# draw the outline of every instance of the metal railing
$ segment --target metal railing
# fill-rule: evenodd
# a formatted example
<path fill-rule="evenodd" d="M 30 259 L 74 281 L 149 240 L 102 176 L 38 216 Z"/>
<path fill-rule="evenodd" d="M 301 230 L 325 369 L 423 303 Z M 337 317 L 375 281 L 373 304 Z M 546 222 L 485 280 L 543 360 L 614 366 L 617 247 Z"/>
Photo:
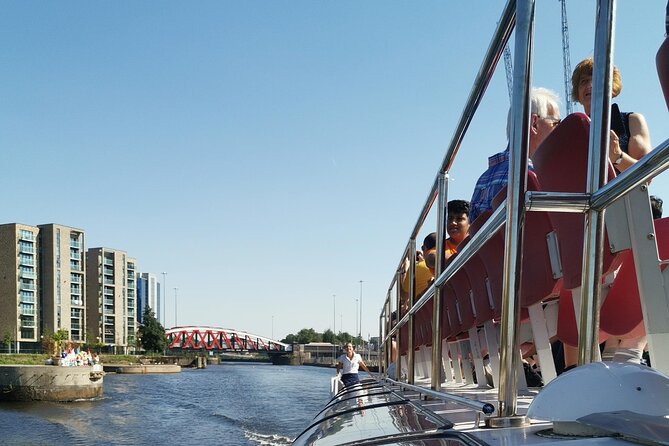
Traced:
<path fill-rule="evenodd" d="M 669 140 L 665 141 L 610 183 L 606 184 L 606 157 L 609 140 L 613 37 L 615 30 L 615 0 L 599 0 L 597 8 L 592 98 L 593 110 L 591 118 L 588 165 L 588 185 L 585 193 L 526 192 L 529 133 L 531 72 L 535 0 L 508 0 L 444 158 L 391 281 L 379 320 L 380 335 L 386 353 L 381 358 L 384 369 L 392 358 L 400 369 L 400 333 L 403 326 L 408 325 L 409 338 L 401 343 L 407 347 L 408 383 L 397 383 L 407 388 L 414 388 L 414 317 L 420 309 L 431 302 L 433 307 L 432 359 L 431 390 L 439 391 L 441 383 L 440 290 L 476 253 L 504 225 L 505 239 L 500 353 L 499 418 L 515 417 L 517 386 L 516 367 L 520 360 L 518 335 L 524 213 L 529 211 L 572 212 L 583 213 L 585 219 L 584 256 L 579 343 L 579 364 L 592 362 L 597 346 L 598 320 L 603 232 L 603 210 L 613 202 L 667 169 L 669 165 Z M 516 53 L 512 96 L 508 194 L 506 204 L 499 207 L 446 268 L 442 266 L 445 233 L 444 216 L 447 193 L 446 180 L 461 143 L 514 27 Z M 438 202 L 437 217 L 437 262 L 434 283 L 416 300 L 414 259 L 417 238 L 435 202 Z M 408 311 L 403 315 L 400 294 L 402 274 L 409 274 Z M 395 358 L 391 357 L 393 340 L 397 342 L 398 352 Z M 478 408 L 479 402 L 460 401 L 465 405 Z M 406 257 L 411 259 L 408 271 L 403 272 Z M 393 321 L 393 309 L 397 320 Z"/>

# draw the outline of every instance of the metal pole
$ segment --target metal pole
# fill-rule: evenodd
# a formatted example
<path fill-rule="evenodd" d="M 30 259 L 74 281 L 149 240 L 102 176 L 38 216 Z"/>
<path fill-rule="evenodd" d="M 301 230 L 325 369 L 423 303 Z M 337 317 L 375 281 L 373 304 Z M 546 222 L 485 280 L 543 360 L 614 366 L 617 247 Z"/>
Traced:
<path fill-rule="evenodd" d="M 167 272 L 162 272 L 163 278 L 163 304 L 161 305 L 162 309 L 162 323 L 166 325 L 166 321 L 165 314 L 167 287 L 166 289 L 166 280 Z M 160 314 L 158 317 L 160 318 Z"/>
<path fill-rule="evenodd" d="M 401 274 L 399 270 L 396 273 L 395 287 L 396 295 L 396 314 L 395 325 L 397 329 L 395 333 L 395 347 L 394 349 L 395 353 L 396 373 L 396 377 L 399 381 L 402 375 L 401 370 L 401 351 L 400 344 L 402 341 L 401 331 L 401 327 L 398 327 L 398 324 L 401 317 Z M 391 346 L 392 349 L 392 343 Z"/>
<path fill-rule="evenodd" d="M 431 375 L 431 388 L 436 391 L 439 391 L 441 387 L 442 355 L 441 335 L 440 331 L 441 321 L 441 287 L 437 287 L 433 299 L 432 332 L 432 352 Z M 437 235 L 436 246 L 437 250 L 435 274 L 438 276 L 443 272 L 444 266 L 444 252 L 446 225 L 446 216 L 448 177 L 448 173 L 440 173 L 438 177 L 438 182 Z"/>
<path fill-rule="evenodd" d="M 362 328 L 363 300 L 363 295 L 362 291 L 363 285 L 363 280 L 359 280 L 360 286 L 360 299 L 359 318 L 360 322 L 358 336 L 362 338 Z"/>
<path fill-rule="evenodd" d="M 407 351 L 407 361 L 408 367 L 407 382 L 410 384 L 414 384 L 415 378 L 415 368 L 414 363 L 415 359 L 414 340 L 414 318 L 413 314 L 410 314 L 408 322 Z M 414 238 L 410 239 L 409 254 L 409 258 L 410 260 L 408 273 L 410 278 L 408 294 L 409 301 L 407 305 L 410 310 L 414 303 L 416 291 L 415 283 L 416 253 L 416 242 Z M 398 316 L 398 324 L 400 318 Z"/>
<path fill-rule="evenodd" d="M 587 192 L 591 195 L 606 183 L 606 160 L 608 156 L 611 94 L 612 88 L 613 65 L 611 60 L 614 46 L 615 14 L 615 0 L 600 0 L 598 3 L 595 34 L 595 45 L 590 129 Z M 579 338 L 579 366 L 599 359 L 598 341 L 599 325 L 599 311 L 601 295 L 600 283 L 602 271 L 601 253 L 603 248 L 603 228 L 604 212 L 592 208 L 586 213 L 583 255 L 581 307 Z"/>
<path fill-rule="evenodd" d="M 509 168 L 507 198 L 506 248 L 504 258 L 504 272 L 502 294 L 502 310 L 500 352 L 500 377 L 498 416 L 502 419 L 491 422 L 493 426 L 507 425 L 516 415 L 517 393 L 517 365 L 520 360 L 519 344 L 520 292 L 522 265 L 522 248 L 524 217 L 524 198 L 526 186 L 529 140 L 531 67 L 533 51 L 534 0 L 525 0 L 516 2 L 515 66 L 513 87 L 512 116 L 512 130 L 510 143 Z M 523 417 L 519 417 L 515 423 L 524 424 L 528 421 Z"/>
<path fill-rule="evenodd" d="M 355 325 L 354 336 L 356 336 L 356 334 L 358 331 L 358 298 L 355 298 L 356 306 L 355 315 L 356 313 L 356 320 Z"/>
<path fill-rule="evenodd" d="M 336 294 L 332 294 L 333 300 L 333 343 L 332 341 L 333 347 L 333 362 L 335 361 L 336 355 L 335 337 L 336 329 Z"/>
<path fill-rule="evenodd" d="M 177 311 L 177 293 L 178 287 L 174 287 L 175 307 L 175 327 L 178 326 Z"/>

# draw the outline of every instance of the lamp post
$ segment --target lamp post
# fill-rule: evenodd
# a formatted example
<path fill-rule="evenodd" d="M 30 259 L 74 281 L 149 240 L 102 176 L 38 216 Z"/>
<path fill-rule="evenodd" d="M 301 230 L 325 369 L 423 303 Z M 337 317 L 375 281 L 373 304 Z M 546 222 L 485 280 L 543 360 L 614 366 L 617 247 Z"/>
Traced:
<path fill-rule="evenodd" d="M 360 295 L 359 300 L 360 298 L 359 320 L 360 320 L 358 336 L 361 337 L 362 331 L 362 316 L 363 310 L 362 312 L 363 300 L 363 295 L 362 290 L 363 284 L 363 280 L 359 280 L 360 286 Z"/>
<path fill-rule="evenodd" d="M 162 313 L 162 324 L 166 324 L 165 314 L 166 298 L 167 289 L 166 286 L 166 278 L 167 272 L 162 272 L 163 278 L 163 304 L 161 305 Z M 159 320 L 160 319 L 160 315 L 158 315 Z"/>
<path fill-rule="evenodd" d="M 355 310 L 356 318 L 356 322 L 355 329 L 353 335 L 357 337 L 356 333 L 358 332 L 358 303 L 359 299 L 357 298 L 355 298 L 356 306 L 356 312 Z"/>
<path fill-rule="evenodd" d="M 359 325 L 359 329 L 358 336 L 361 340 L 361 344 L 363 345 L 363 356 L 364 354 L 364 342 L 362 339 L 362 313 L 363 301 L 362 290 L 363 280 L 359 280 L 360 286 L 360 301 L 359 318 L 360 322 Z"/>
<path fill-rule="evenodd" d="M 333 330 L 333 343 L 332 341 L 333 347 L 333 361 L 334 363 L 336 357 L 336 353 L 335 338 L 334 338 L 336 331 L 336 294 L 332 294 L 333 300 L 333 327 L 332 332 Z"/>
<path fill-rule="evenodd" d="M 178 326 L 178 325 L 177 320 L 178 322 L 177 315 L 177 293 L 178 287 L 174 287 L 175 307 L 175 327 Z"/>

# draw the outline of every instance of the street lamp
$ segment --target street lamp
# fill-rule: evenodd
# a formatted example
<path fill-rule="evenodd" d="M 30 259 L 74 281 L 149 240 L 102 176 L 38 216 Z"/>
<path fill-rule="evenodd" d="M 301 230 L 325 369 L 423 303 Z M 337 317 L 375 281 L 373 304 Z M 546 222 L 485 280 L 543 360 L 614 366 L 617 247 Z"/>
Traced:
<path fill-rule="evenodd" d="M 360 320 L 358 336 L 361 337 L 362 331 L 362 315 L 363 297 L 362 288 L 363 284 L 363 280 L 359 280 L 360 286 L 360 310 L 359 308 L 360 314 Z"/>
<path fill-rule="evenodd" d="M 335 361 L 336 355 L 336 349 L 334 339 L 335 341 L 336 325 L 336 294 L 332 294 L 333 300 L 333 330 L 332 328 L 333 334 L 333 343 L 332 341 L 333 347 L 333 362 Z"/>
<path fill-rule="evenodd" d="M 177 320 L 177 293 L 178 287 L 174 287 L 175 305 L 175 327 L 178 326 Z"/>
<path fill-rule="evenodd" d="M 359 299 L 357 298 L 355 298 L 356 306 L 356 312 L 355 310 L 356 318 L 356 322 L 355 329 L 353 335 L 356 336 L 356 334 L 358 331 L 358 305 Z"/>
<path fill-rule="evenodd" d="M 162 313 L 162 324 L 166 324 L 165 314 L 166 300 L 167 289 L 166 286 L 166 278 L 167 272 L 162 272 L 163 278 L 163 304 L 161 305 Z M 158 315 L 159 320 L 160 319 L 160 315 Z"/>

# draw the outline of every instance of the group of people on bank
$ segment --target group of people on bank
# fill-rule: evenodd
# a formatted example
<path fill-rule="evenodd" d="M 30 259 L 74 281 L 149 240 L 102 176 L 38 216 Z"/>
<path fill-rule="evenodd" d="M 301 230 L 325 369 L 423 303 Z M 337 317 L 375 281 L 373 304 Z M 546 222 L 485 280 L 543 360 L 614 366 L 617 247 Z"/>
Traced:
<path fill-rule="evenodd" d="M 60 366 L 66 366 L 70 367 L 79 366 L 92 366 L 100 363 L 100 359 L 97 353 L 91 354 L 90 350 L 83 350 L 78 347 L 72 347 L 70 346 L 62 351 L 60 355 Z"/>
<path fill-rule="evenodd" d="M 508 185 L 509 159 L 509 146 L 507 142 L 506 149 L 488 158 L 488 168 L 478 179 L 470 201 L 454 200 L 448 202 L 446 230 L 448 234 L 443 249 L 445 260 L 456 254 L 460 243 L 468 236 L 470 224 L 485 212 L 493 210 L 493 198 Z M 649 130 L 644 116 L 637 112 L 621 112 L 617 104 L 613 104 L 611 112 L 611 125 L 608 158 L 617 173 L 621 173 L 632 166 L 652 149 Z M 546 88 L 532 88 L 530 98 L 531 119 L 529 126 L 528 169 L 533 170 L 532 157 L 543 142 L 561 123 L 561 117 L 558 94 Z M 415 296 L 421 296 L 434 281 L 437 250 L 437 238 L 434 232 L 427 235 L 415 259 Z M 646 343 L 646 336 L 636 337 L 621 336 L 608 338 L 604 349 L 603 360 L 640 363 Z M 571 98 L 582 105 L 585 113 L 589 119 L 592 109 L 592 76 L 594 63 L 592 58 L 587 58 L 576 66 L 571 79 Z M 346 386 L 357 383 L 358 367 L 368 370 L 360 356 L 354 352 L 351 344 L 347 344 L 345 353 L 338 359 L 337 370 L 344 369 L 342 380 Z M 411 262 L 407 258 L 400 287 L 400 318 L 408 309 L 411 276 L 407 273 Z M 563 350 L 563 358 L 555 358 L 557 363 L 565 362 L 558 372 L 572 368 L 576 365 L 578 352 L 575 346 L 559 345 Z M 618 69 L 614 66 L 612 82 L 612 97 L 616 97 L 622 92 L 622 79 Z M 651 206 L 654 219 L 662 216 L 662 200 L 651 196 Z M 507 121 L 507 140 L 510 132 L 510 112 Z M 396 357 L 396 345 L 391 354 L 392 362 Z M 389 370 L 391 377 L 396 377 L 394 369 Z M 527 358 L 532 364 L 534 358 L 527 354 Z M 393 315 L 394 321 L 400 319 Z"/>

